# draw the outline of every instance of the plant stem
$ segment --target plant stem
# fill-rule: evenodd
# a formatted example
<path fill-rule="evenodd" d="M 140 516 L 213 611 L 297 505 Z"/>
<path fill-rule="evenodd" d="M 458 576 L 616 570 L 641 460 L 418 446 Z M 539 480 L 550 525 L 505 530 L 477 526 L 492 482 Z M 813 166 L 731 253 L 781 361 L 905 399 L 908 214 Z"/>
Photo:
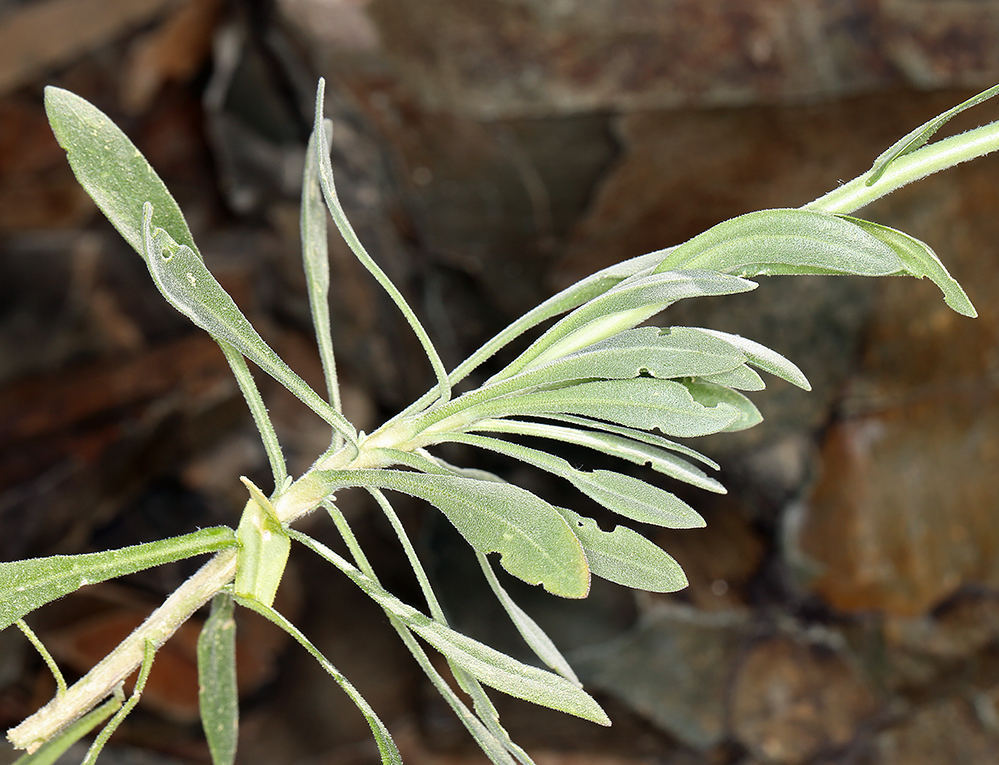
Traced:
<path fill-rule="evenodd" d="M 198 609 L 234 577 L 236 569 L 236 549 L 232 548 L 220 552 L 176 590 L 127 638 L 65 693 L 57 696 L 34 714 L 8 732 L 8 738 L 15 747 L 32 752 L 105 698 L 143 662 L 149 642 L 157 649 Z"/>
<path fill-rule="evenodd" d="M 801 208 L 840 214 L 848 214 L 863 207 L 903 186 L 934 173 L 982 156 L 999 149 L 999 122 L 992 122 L 966 132 L 940 140 L 893 160 L 879 179 L 870 185 L 866 185 L 872 171 L 866 172 L 849 182 L 807 204 Z"/>

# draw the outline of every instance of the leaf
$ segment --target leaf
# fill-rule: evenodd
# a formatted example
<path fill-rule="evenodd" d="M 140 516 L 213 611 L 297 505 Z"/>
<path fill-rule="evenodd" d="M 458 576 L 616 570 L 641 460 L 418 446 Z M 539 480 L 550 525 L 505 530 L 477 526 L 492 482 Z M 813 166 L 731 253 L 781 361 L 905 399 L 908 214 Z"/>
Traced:
<path fill-rule="evenodd" d="M 66 151 L 69 162 L 80 184 L 127 242 L 144 258 L 142 225 L 144 202 L 151 202 L 156 211 L 151 225 L 164 229 L 180 244 L 198 251 L 181 210 L 165 185 L 136 147 L 106 115 L 84 99 L 66 90 L 49 86 L 45 90 L 45 107 L 51 127 L 59 143 Z"/>
<path fill-rule="evenodd" d="M 358 260 L 382 288 L 400 311 L 418 339 L 438 381 L 439 402 L 446 403 L 450 398 L 451 391 L 447 372 L 439 355 L 424 327 L 399 290 L 365 249 L 342 208 L 335 187 L 330 157 L 330 147 L 325 133 L 323 116 L 325 79 L 320 77 L 317 88 L 313 131 L 319 183 L 329 212 L 344 241 Z"/>
<path fill-rule="evenodd" d="M 746 397 L 730 388 L 701 380 L 695 379 L 682 382 L 696 401 L 702 405 L 709 408 L 726 407 L 739 411 L 739 416 L 726 427 L 725 431 L 735 431 L 744 430 L 759 424 L 763 418 L 755 405 Z"/>
<path fill-rule="evenodd" d="M 626 279 L 650 271 L 655 268 L 672 248 L 668 248 L 646 254 L 611 265 L 571 285 L 526 313 L 488 341 L 457 367 L 450 377 L 452 385 L 462 380 L 473 370 L 514 339 L 546 320 L 571 310 L 595 298 L 616 286 Z M 428 402 L 424 396 L 408 411 L 421 409 Z"/>
<path fill-rule="evenodd" d="M 26 614 L 83 586 L 108 580 L 167 563 L 233 547 L 236 543 L 233 531 L 227 527 L 213 527 L 188 534 L 148 543 L 108 551 L 75 555 L 61 555 L 10 562 L 0 562 L 0 630 L 4 629 Z"/>
<path fill-rule="evenodd" d="M 745 277 L 765 275 L 844 274 L 882 276 L 904 272 L 903 264 L 894 249 L 860 227 L 838 215 L 802 209 L 776 209 L 753 212 L 722 222 L 674 249 L 661 263 L 656 271 L 663 272 L 684 269 L 709 269 Z"/>
<path fill-rule="evenodd" d="M 956 312 L 972 318 L 977 317 L 977 312 L 961 286 L 949 273 L 934 251 L 923 242 L 903 232 L 872 222 L 849 216 L 840 216 L 850 221 L 893 248 L 904 264 L 904 274 L 919 278 L 928 277 L 938 286 L 944 295 L 945 302 Z"/>
<path fill-rule="evenodd" d="M 615 513 L 636 521 L 671 528 L 698 528 L 704 526 L 704 521 L 691 507 L 674 495 L 631 476 L 605 470 L 583 471 L 573 468 L 566 460 L 551 454 L 506 441 L 470 434 L 447 434 L 447 440 L 497 452 L 547 471 L 570 482 L 580 491 Z"/>
<path fill-rule="evenodd" d="M 213 765 L 231 765 L 235 760 L 238 735 L 238 720 L 239 714 L 236 669 L 236 624 L 233 617 L 234 605 L 232 596 L 223 592 L 213 597 L 210 614 L 203 626 L 197 642 L 197 659 L 199 690 L 199 710 Z"/>
<path fill-rule="evenodd" d="M 751 391 L 760 391 L 765 389 L 765 384 L 762 378 L 745 363 L 729 371 L 716 374 L 698 376 L 697 379 L 706 382 L 738 390 Z"/>
<path fill-rule="evenodd" d="M 482 402 L 464 414 L 470 421 L 468 428 L 472 429 L 475 419 L 524 415 L 579 415 L 645 430 L 658 429 L 664 434 L 676 437 L 693 437 L 723 431 L 743 417 L 743 411 L 727 402 L 705 407 L 695 400 L 686 386 L 676 381 L 641 377 L 624 380 L 604 380 L 581 383 L 564 387 L 500 397 Z"/>
<path fill-rule="evenodd" d="M 177 243 L 164 229 L 152 229 L 153 209 L 148 203 L 143 209 L 143 227 L 146 261 L 156 286 L 171 305 L 212 336 L 227 342 L 277 380 L 350 441 L 356 441 L 356 435 L 352 426 L 296 374 L 264 341 L 207 268 L 199 256 L 190 247 Z"/>
<path fill-rule="evenodd" d="M 895 159 L 913 152 L 928 142 L 931 137 L 947 122 L 959 113 L 999 94 L 999 84 L 984 91 L 937 116 L 911 131 L 891 146 L 876 159 L 865 181 L 865 185 L 870 186 L 877 182 Z"/>
<path fill-rule="evenodd" d="M 515 360 L 489 381 L 489 383 L 509 377 L 528 368 L 536 367 L 580 350 L 633 327 L 677 301 L 686 298 L 738 293 L 755 289 L 756 284 L 737 277 L 704 270 L 674 270 L 669 273 L 657 273 L 631 277 L 574 310 L 549 329 Z"/>
<path fill-rule="evenodd" d="M 538 658 L 554 671 L 578 687 L 583 687 L 569 664 L 553 642 L 533 618 L 520 608 L 501 585 L 487 557 L 477 552 L 478 561 L 495 596 L 507 613 L 518 632 Z"/>
<path fill-rule="evenodd" d="M 666 450 L 678 451 L 683 454 L 689 454 L 717 469 L 717 465 L 693 450 L 656 435 L 625 428 L 621 428 L 605 423 L 562 415 L 558 419 L 588 428 L 588 430 L 569 428 L 549 423 L 527 422 L 509 419 L 486 420 L 477 422 L 472 429 L 476 431 L 509 433 L 547 438 L 590 448 L 605 454 L 625 459 L 633 463 L 652 467 L 656 471 L 706 490 L 718 493 L 726 493 L 724 487 L 697 467 Z M 610 432 L 596 432 L 590 428 L 603 428 Z"/>
<path fill-rule="evenodd" d="M 571 682 L 550 672 L 525 664 L 460 633 L 428 617 L 401 601 L 324 545 L 299 532 L 292 530 L 290 535 L 338 567 L 389 614 L 399 619 L 410 629 L 450 660 L 484 684 L 515 697 L 570 714 L 604 725 L 610 725 L 607 716 L 591 697 Z"/>
<path fill-rule="evenodd" d="M 329 308 L 329 260 L 328 253 L 327 212 L 320 186 L 315 133 L 310 136 L 307 147 L 303 174 L 300 225 L 303 263 L 313 323 L 327 386 L 330 403 L 337 411 L 341 411 L 340 394 L 331 331 Z M 332 134 L 332 122 L 324 119 L 323 125 L 325 138 L 329 141 Z"/>
<path fill-rule="evenodd" d="M 599 379 L 625 379 L 645 375 L 662 379 L 711 375 L 730 371 L 738 368 L 747 357 L 735 347 L 721 339 L 694 329 L 675 327 L 664 329 L 653 326 L 627 330 L 540 367 L 536 367 L 509 380 L 510 386 L 516 381 L 522 383 L 523 387 L 543 385 L 570 380 Z"/>
<path fill-rule="evenodd" d="M 499 552 L 501 565 L 511 574 L 531 584 L 541 584 L 551 593 L 572 598 L 586 597 L 589 587 L 589 575 L 584 554 L 576 537 L 557 511 L 548 503 L 527 491 L 513 485 L 444 474 L 431 474 L 383 469 L 371 470 L 315 471 L 313 475 L 324 483 L 328 495 L 351 486 L 375 487 L 397 491 L 421 498 L 440 509 L 474 549 L 483 554 Z"/>
<path fill-rule="evenodd" d="M 281 628 L 307 650 L 344 691 L 366 719 L 377 744 L 383 765 L 402 765 L 402 760 L 397 747 L 387 728 L 364 698 L 350 682 L 315 646 L 300 630 L 277 611 L 251 598 L 242 597 L 237 595 L 235 599 L 238 604 L 260 614 Z"/>
<path fill-rule="evenodd" d="M 272 606 L 289 557 L 290 539 L 270 503 L 253 484 L 244 478 L 244 482 L 251 491 L 251 498 L 246 504 L 237 529 L 238 552 L 237 559 L 237 570 L 234 585 L 236 595 L 256 599 L 267 606 Z"/>
<path fill-rule="evenodd" d="M 756 342 L 740 336 L 708 329 L 700 329 L 701 332 L 713 335 L 722 339 L 736 347 L 746 356 L 748 363 L 761 370 L 785 380 L 805 390 L 811 390 L 811 385 L 798 367 L 780 354 Z"/>
<path fill-rule="evenodd" d="M 637 532 L 624 526 L 617 526 L 612 532 L 603 531 L 593 519 L 583 517 L 566 508 L 559 508 L 581 540 L 594 575 L 621 585 L 650 592 L 672 592 L 685 588 L 688 582 L 681 568 L 671 556 Z"/>

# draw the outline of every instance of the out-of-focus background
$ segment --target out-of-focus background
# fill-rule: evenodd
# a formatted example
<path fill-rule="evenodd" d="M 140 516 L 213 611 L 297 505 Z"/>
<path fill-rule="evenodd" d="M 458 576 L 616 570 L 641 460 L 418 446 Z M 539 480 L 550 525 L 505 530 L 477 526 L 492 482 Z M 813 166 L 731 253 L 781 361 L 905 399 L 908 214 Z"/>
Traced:
<path fill-rule="evenodd" d="M 106 549 L 236 520 L 245 498 L 239 474 L 267 488 L 269 470 L 242 400 L 217 347 L 160 299 L 142 265 L 80 190 L 44 119 L 41 88 L 50 83 L 76 91 L 113 116 L 158 169 L 184 209 L 210 266 L 266 337 L 305 378 L 321 386 L 298 257 L 297 195 L 316 79 L 327 76 L 327 113 L 334 120 L 333 161 L 343 202 L 364 242 L 422 315 L 448 366 L 552 291 L 615 261 L 680 242 L 721 220 L 762 207 L 798 206 L 865 170 L 884 148 L 921 122 L 999 80 L 999 1 L 910 0 L 10 0 L 0 4 L 0 559 Z M 726 497 L 683 493 L 709 521 L 703 531 L 644 530 L 682 563 L 692 584 L 677 595 L 651 596 L 597 583 L 588 602 L 560 601 L 524 587 L 514 592 L 565 651 L 615 722 L 608 730 L 496 696 L 512 735 L 545 765 L 993 765 L 999 761 L 999 302 L 999 162 L 985 158 L 899 192 L 864 213 L 930 242 L 979 308 L 977 322 L 950 313 L 932 284 L 909 280 L 771 279 L 750 295 L 676 305 L 665 321 L 733 331 L 767 343 L 797 362 L 814 384 L 809 395 L 776 381 L 755 398 L 767 420 L 760 428 L 696 443 L 720 462 Z M 359 687 L 397 736 L 408 764 L 485 762 L 373 607 L 329 567 L 296 554 L 277 602 Z M 241 763 L 371 763 L 377 759 L 367 726 L 331 680 L 306 656 L 263 623 L 240 622 Z M 431 373 L 410 331 L 335 235 L 331 235 L 333 322 L 348 414 L 367 430 L 427 389 Z M 191 570 L 177 565 L 86 590 L 43 609 L 31 621 L 71 678 L 89 668 Z M 209 761 L 197 721 L 193 625 L 162 651 L 144 700 L 103 756 L 106 763 L 204 763 Z M 456 626 L 526 659 L 446 523 L 431 508 L 399 503 L 438 580 Z M 0 724 L 9 728 L 51 696 L 54 682 L 18 631 L 0 633 Z M 294 470 L 302 471 L 329 442 L 326 428 L 288 395 L 262 381 Z M 416 598 L 386 524 L 358 497 L 341 498 L 390 589 Z M 509 477 L 567 504 L 583 503 L 555 481 L 523 470 Z M 965 128 L 999 116 L 989 103 L 961 122 Z M 328 538 L 318 517 L 305 527 Z"/>

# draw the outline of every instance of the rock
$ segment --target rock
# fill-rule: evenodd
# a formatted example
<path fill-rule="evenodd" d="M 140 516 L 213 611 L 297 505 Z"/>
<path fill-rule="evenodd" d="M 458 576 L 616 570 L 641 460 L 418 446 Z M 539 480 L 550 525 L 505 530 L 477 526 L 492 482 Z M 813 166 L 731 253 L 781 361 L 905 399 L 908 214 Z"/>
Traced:
<path fill-rule="evenodd" d="M 994 514 L 999 488 L 992 479 L 992 453 L 999 448 L 999 394 L 991 392 L 981 395 L 958 395 L 949 401 L 931 400 L 837 423 L 827 432 L 822 452 L 822 473 L 810 497 L 797 540 L 803 554 L 814 561 L 820 573 L 808 586 L 836 608 L 847 611 L 880 610 L 905 617 L 920 614 L 968 581 L 999 585 L 999 536 L 996 532 Z"/>
<path fill-rule="evenodd" d="M 699 529 L 658 529 L 652 539 L 678 561 L 687 577 L 690 586 L 678 593 L 665 596 L 671 599 L 681 598 L 706 611 L 720 611 L 745 607 L 748 603 L 748 587 L 750 580 L 763 562 L 766 548 L 764 540 L 748 521 L 745 510 L 732 495 L 699 497 L 696 506 L 707 522 L 707 527 Z"/>
<path fill-rule="evenodd" d="M 726 695 L 732 670 L 748 628 L 747 617 L 737 612 L 703 613 L 688 607 L 658 605 L 649 611 L 634 629 L 621 637 L 570 658 L 585 683 L 608 693 L 625 703 L 658 727 L 689 746 L 705 750 L 718 744 L 725 738 Z"/>
<path fill-rule="evenodd" d="M 791 3 L 763 0 L 749 3 L 732 0 L 681 0 L 664 5 L 635 0 L 586 0 L 499 2 L 373 0 L 369 7 L 387 54 L 396 60 L 402 75 L 430 108 L 490 118 L 610 110 L 662 109 L 688 105 L 730 105 L 850 94 L 909 83 L 925 87 L 974 82 L 985 87 L 997 80 L 999 58 L 990 42 L 999 28 L 999 14 L 992 6 L 959 4 L 855 3 L 819 0 Z"/>
<path fill-rule="evenodd" d="M 872 762 L 876 765 L 950 765 L 957 762 L 963 765 L 993 765 L 996 761 L 996 753 L 999 749 L 999 738 L 984 729 L 973 706 L 961 698 L 951 697 L 921 708 L 901 724 L 883 732 L 874 739 Z"/>
<path fill-rule="evenodd" d="M 800 517 L 799 531 L 791 535 L 792 546 L 818 564 L 818 575 L 809 586 L 835 608 L 846 610 L 884 610 L 899 616 L 916 616 L 967 584 L 999 585 L 999 538 L 993 518 L 999 490 L 992 473 L 998 451 L 999 395 L 993 373 L 999 363 L 994 338 L 999 328 L 999 307 L 989 298 L 999 286 L 999 271 L 992 245 L 999 233 L 994 208 L 995 160 L 986 159 L 903 189 L 875 207 L 876 217 L 931 244 L 980 309 L 979 320 L 969 321 L 949 310 L 932 283 L 890 279 L 880 284 L 864 336 L 863 353 L 838 406 L 839 418 L 826 430 L 821 449 L 822 470 Z"/>
<path fill-rule="evenodd" d="M 733 685 L 731 715 L 733 735 L 756 757 L 765 762 L 798 765 L 809 761 L 821 751 L 842 748 L 852 740 L 862 722 L 877 709 L 876 695 L 844 654 L 828 645 L 796 639 L 789 636 L 776 636 L 759 641 L 752 646 L 740 666 Z"/>
<path fill-rule="evenodd" d="M 972 694 L 981 691 L 999 674 L 996 651 L 999 646 L 999 598 L 994 592 L 968 591 L 961 593 L 929 614 L 914 618 L 895 618 L 886 621 L 883 634 L 886 651 L 883 658 L 884 685 L 913 702 L 954 693 Z"/>

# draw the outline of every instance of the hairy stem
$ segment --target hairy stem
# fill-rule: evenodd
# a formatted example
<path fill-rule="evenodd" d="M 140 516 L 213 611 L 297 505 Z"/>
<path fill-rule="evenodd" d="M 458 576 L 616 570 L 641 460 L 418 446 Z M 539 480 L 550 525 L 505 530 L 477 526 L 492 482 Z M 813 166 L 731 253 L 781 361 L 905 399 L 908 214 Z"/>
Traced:
<path fill-rule="evenodd" d="M 843 214 L 847 214 L 859 209 L 903 186 L 937 172 L 985 155 L 999 149 L 999 122 L 993 122 L 961 134 L 942 139 L 903 156 L 895 158 L 877 181 L 867 185 L 871 170 L 803 206 L 804 209 Z"/>
<path fill-rule="evenodd" d="M 80 680 L 20 724 L 8 732 L 8 738 L 15 747 L 33 752 L 42 744 L 103 700 L 143 662 L 149 642 L 158 649 L 190 616 L 233 578 L 236 570 L 236 549 L 228 549 L 219 553 L 175 591 L 136 630 Z"/>

